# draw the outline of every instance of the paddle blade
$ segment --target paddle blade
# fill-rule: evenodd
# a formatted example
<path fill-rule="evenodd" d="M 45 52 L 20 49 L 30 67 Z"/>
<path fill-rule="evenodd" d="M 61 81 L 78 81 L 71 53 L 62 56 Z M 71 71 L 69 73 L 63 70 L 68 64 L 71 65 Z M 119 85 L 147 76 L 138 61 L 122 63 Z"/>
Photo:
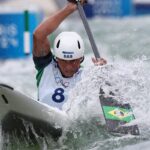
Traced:
<path fill-rule="evenodd" d="M 106 126 L 108 131 L 117 133 L 126 134 L 139 135 L 140 133 L 137 125 L 132 125 L 128 126 L 127 123 L 129 123 L 135 119 L 135 117 L 134 115 L 131 107 L 130 104 L 124 104 L 120 103 L 111 97 L 106 97 L 105 99 L 104 95 L 100 95 L 100 101 L 104 116 L 106 122 Z"/>

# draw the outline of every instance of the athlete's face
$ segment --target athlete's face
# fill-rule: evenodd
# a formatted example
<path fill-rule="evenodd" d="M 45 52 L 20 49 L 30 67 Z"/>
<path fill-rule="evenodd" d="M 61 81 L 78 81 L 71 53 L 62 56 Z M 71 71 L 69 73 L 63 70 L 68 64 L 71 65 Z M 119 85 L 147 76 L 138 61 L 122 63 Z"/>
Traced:
<path fill-rule="evenodd" d="M 78 70 L 79 69 L 82 58 L 77 59 L 73 60 L 65 60 L 57 58 L 57 62 L 60 70 L 63 76 L 68 77 L 72 77 Z"/>

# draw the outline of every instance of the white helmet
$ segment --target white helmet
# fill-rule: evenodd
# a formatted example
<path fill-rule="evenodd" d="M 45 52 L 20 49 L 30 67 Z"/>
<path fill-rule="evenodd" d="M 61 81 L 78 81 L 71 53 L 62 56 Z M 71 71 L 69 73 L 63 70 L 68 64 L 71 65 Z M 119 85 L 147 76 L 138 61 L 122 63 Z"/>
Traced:
<path fill-rule="evenodd" d="M 84 56 L 84 44 L 82 39 L 79 34 L 78 34 L 74 32 L 63 32 L 59 34 L 56 38 L 54 42 L 54 55 L 59 58 L 61 59 L 68 60 L 72 60 L 80 58 Z"/>

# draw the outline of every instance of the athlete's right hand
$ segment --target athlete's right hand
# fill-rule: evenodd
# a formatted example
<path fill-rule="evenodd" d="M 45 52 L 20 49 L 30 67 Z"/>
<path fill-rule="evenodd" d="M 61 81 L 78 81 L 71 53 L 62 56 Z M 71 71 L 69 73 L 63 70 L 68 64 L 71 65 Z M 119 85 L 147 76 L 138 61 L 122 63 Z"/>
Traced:
<path fill-rule="evenodd" d="M 76 4 L 77 2 L 77 0 L 68 0 L 68 2 Z M 78 0 L 82 3 L 80 4 L 84 4 L 87 3 L 87 0 Z"/>
<path fill-rule="evenodd" d="M 68 9 L 72 11 L 75 11 L 77 9 L 77 5 L 75 3 L 69 2 L 67 6 Z"/>
<path fill-rule="evenodd" d="M 70 10 L 74 11 L 78 9 L 77 8 L 76 0 L 71 0 L 67 0 L 69 1 L 67 6 Z M 88 1 L 86 0 L 81 0 L 81 3 L 82 5 Z M 74 1 L 76 2 L 74 3 L 73 1 Z"/>
<path fill-rule="evenodd" d="M 81 4 L 87 3 L 87 0 L 80 0 Z M 72 3 L 77 3 L 77 0 L 67 0 Z"/>
<path fill-rule="evenodd" d="M 89 0 L 81 0 L 81 4 L 86 4 L 88 1 Z"/>

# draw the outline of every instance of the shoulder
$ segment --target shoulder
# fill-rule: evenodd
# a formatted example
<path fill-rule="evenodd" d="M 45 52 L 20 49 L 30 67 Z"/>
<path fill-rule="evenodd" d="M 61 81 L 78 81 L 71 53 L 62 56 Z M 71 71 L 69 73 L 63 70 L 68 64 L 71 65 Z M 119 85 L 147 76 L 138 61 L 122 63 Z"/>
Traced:
<path fill-rule="evenodd" d="M 45 56 L 38 57 L 34 56 L 33 55 L 33 59 L 35 66 L 35 67 L 37 70 L 44 69 L 47 65 L 51 63 L 53 59 L 53 56 L 51 52 L 50 52 Z"/>

